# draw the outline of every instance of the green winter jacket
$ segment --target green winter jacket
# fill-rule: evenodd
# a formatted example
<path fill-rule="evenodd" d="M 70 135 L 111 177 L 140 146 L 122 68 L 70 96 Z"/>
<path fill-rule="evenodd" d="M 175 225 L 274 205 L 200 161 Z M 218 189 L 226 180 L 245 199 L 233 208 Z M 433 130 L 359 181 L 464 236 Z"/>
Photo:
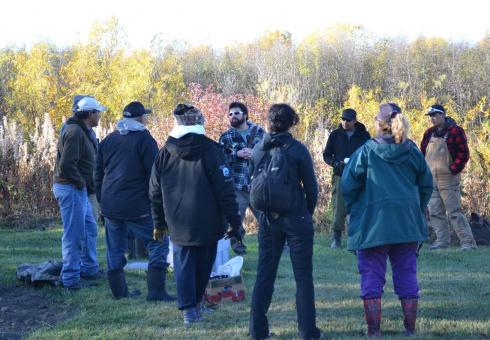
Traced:
<path fill-rule="evenodd" d="M 417 147 L 412 141 L 408 140 L 401 144 L 387 143 L 382 143 L 372 138 L 354 153 L 347 164 L 342 176 L 342 187 L 346 208 L 350 216 L 348 242 L 348 250 L 356 250 L 370 248 L 383 245 L 424 241 L 428 239 L 428 228 L 425 220 L 424 213 L 432 193 L 433 187 L 432 175 L 424 157 Z"/>

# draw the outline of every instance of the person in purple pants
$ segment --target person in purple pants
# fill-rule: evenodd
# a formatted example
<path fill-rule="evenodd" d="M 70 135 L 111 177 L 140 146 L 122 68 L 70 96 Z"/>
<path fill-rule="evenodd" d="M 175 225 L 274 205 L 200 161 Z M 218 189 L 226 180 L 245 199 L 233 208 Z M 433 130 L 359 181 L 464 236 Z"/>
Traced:
<path fill-rule="evenodd" d="M 381 299 L 385 282 L 386 265 L 388 257 L 392 266 L 394 290 L 401 302 L 404 318 L 405 335 L 414 335 L 419 292 L 417 277 L 417 253 L 418 243 L 428 239 L 428 229 L 424 215 L 433 190 L 432 174 L 422 154 L 414 143 L 407 138 L 409 125 L 399 106 L 393 103 L 381 104 L 376 119 L 377 137 L 368 141 L 352 155 L 342 175 L 342 188 L 347 211 L 350 215 L 348 242 L 347 246 L 349 250 L 356 251 L 358 256 L 358 268 L 361 275 L 361 291 L 368 330 L 368 336 L 380 336 L 381 308 Z"/>

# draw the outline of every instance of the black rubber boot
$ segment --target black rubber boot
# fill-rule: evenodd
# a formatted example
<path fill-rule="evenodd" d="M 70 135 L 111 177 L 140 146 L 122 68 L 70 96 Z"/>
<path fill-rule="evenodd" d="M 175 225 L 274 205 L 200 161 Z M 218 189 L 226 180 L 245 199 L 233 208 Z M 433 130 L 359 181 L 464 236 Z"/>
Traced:
<path fill-rule="evenodd" d="M 127 257 L 129 260 L 134 259 L 136 259 L 136 239 L 134 238 L 128 238 L 128 250 L 127 248 L 128 253 Z"/>
<path fill-rule="evenodd" d="M 129 292 L 126 283 L 125 278 L 125 274 L 123 269 L 116 269 L 118 270 L 107 271 L 107 275 L 110 287 L 114 298 L 118 299 L 126 297 L 132 297 L 136 296 L 141 295 L 140 291 L 136 290 Z"/>
<path fill-rule="evenodd" d="M 161 268 L 153 267 L 149 266 L 147 273 L 147 284 L 148 290 L 147 301 L 162 301 L 171 302 L 176 301 L 176 298 L 170 295 L 166 291 L 166 268 Z"/>
<path fill-rule="evenodd" d="M 139 259 L 147 259 L 148 257 L 147 251 L 145 245 L 143 241 L 137 238 L 135 239 L 136 257 Z"/>

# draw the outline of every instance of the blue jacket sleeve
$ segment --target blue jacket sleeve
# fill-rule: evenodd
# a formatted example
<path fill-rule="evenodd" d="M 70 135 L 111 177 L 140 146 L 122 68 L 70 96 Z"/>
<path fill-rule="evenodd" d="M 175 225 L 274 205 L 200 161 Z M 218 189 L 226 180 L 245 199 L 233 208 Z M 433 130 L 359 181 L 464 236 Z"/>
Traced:
<path fill-rule="evenodd" d="M 360 194 L 364 189 L 367 172 L 367 156 L 364 145 L 352 155 L 343 172 L 341 183 L 343 196 L 346 209 L 348 213 L 351 213 L 351 209 L 354 203 L 357 201 Z"/>

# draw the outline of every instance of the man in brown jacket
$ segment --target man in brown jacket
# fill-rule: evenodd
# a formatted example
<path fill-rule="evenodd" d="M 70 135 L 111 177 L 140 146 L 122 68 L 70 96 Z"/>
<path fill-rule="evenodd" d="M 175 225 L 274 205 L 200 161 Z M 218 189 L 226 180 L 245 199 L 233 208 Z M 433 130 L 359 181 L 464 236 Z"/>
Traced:
<path fill-rule="evenodd" d="M 100 118 L 100 112 L 107 110 L 94 97 L 86 96 L 78 101 L 73 108 L 74 114 L 62 127 L 57 148 L 57 154 L 54 172 L 54 179 L 53 190 L 55 197 L 58 202 L 63 223 L 62 250 L 63 264 L 61 274 L 61 280 L 64 287 L 70 290 L 75 290 L 95 284 L 81 279 L 92 280 L 98 277 L 99 267 L 96 254 L 97 226 L 88 197 L 88 195 L 94 193 L 94 181 L 93 176 L 97 143 L 91 128 L 97 126 Z"/>

